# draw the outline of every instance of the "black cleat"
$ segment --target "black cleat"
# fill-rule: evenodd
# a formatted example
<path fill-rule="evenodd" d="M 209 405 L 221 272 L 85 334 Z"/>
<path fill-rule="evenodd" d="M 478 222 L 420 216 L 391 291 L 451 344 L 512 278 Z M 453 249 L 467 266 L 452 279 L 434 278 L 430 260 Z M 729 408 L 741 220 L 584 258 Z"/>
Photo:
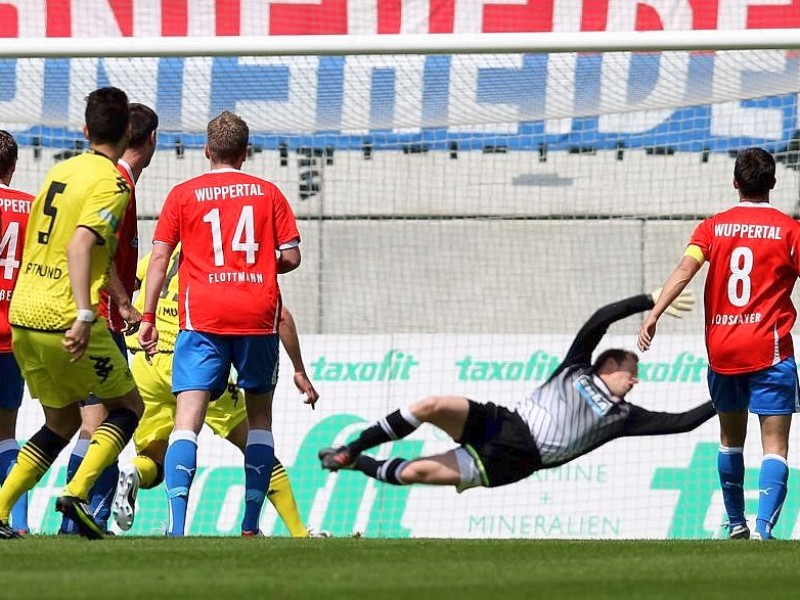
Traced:
<path fill-rule="evenodd" d="M 9 524 L 0 520 L 0 540 L 13 539 L 21 539 L 22 537 L 18 532 L 11 528 Z"/>
<path fill-rule="evenodd" d="M 81 535 L 89 539 L 102 539 L 105 535 L 104 529 L 96 523 L 89 509 L 84 501 L 79 498 L 71 496 L 60 496 L 56 502 L 56 511 L 61 512 L 75 522 Z"/>
<path fill-rule="evenodd" d="M 343 469 L 352 469 L 355 462 L 356 456 L 351 453 L 350 449 L 346 446 L 342 446 L 338 448 L 327 448 L 321 449 L 318 453 L 322 468 L 334 472 Z"/>

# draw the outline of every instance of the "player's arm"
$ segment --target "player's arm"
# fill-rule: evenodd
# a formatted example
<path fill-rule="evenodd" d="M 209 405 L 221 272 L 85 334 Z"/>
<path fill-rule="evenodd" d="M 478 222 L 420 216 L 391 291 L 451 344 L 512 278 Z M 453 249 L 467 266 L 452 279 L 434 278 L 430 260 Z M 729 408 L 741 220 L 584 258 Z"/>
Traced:
<path fill-rule="evenodd" d="M 109 274 L 109 280 L 106 286 L 106 290 L 111 298 L 117 306 L 121 317 L 126 324 L 126 328 L 123 334 L 128 335 L 135 333 L 139 328 L 141 320 L 141 315 L 137 309 L 132 305 L 131 300 L 120 279 L 116 270 L 114 263 L 112 262 Z"/>
<path fill-rule="evenodd" d="M 582 327 L 577 334 L 564 359 L 554 373 L 557 373 L 573 365 L 591 365 L 591 356 L 612 323 L 632 315 L 653 308 L 653 296 L 649 294 L 643 294 L 624 299 L 604 306 L 596 311 Z"/>
<path fill-rule="evenodd" d="M 308 377 L 306 373 L 295 322 L 291 313 L 285 306 L 282 306 L 279 324 L 279 337 L 292 363 L 294 371 L 294 383 L 301 394 L 305 396 L 304 403 L 310 404 L 313 410 L 316 402 L 319 398 L 319 395 Z"/>
<path fill-rule="evenodd" d="M 276 250 L 279 254 L 277 261 L 277 270 L 278 274 L 287 273 L 299 267 L 301 260 L 299 245 L 300 241 L 300 236 L 294 215 L 288 202 L 277 187 L 273 187 L 273 199 L 274 219 L 276 235 Z"/>
<path fill-rule="evenodd" d="M 298 268 L 301 262 L 301 256 L 299 246 L 296 239 L 292 243 L 283 245 L 278 249 L 279 253 L 277 260 L 277 270 L 278 274 L 287 273 Z"/>
<path fill-rule="evenodd" d="M 91 250 L 98 240 L 97 234 L 91 229 L 79 226 L 73 235 L 67 248 L 67 258 L 68 272 L 72 292 L 76 302 L 77 310 L 76 319 L 69 331 L 65 335 L 62 345 L 72 356 L 71 363 L 80 359 L 89 343 L 91 327 L 96 317 L 91 302 Z"/>
<path fill-rule="evenodd" d="M 703 265 L 705 259 L 701 250 L 695 245 L 690 245 L 677 266 L 670 275 L 661 289 L 653 309 L 644 321 L 638 336 L 638 348 L 643 351 L 648 350 L 655 335 L 657 322 L 666 309 L 683 293 L 686 287 Z"/>
<path fill-rule="evenodd" d="M 710 401 L 685 412 L 676 413 L 653 412 L 633 405 L 631 412 L 627 420 L 622 435 L 627 436 L 642 436 L 674 434 L 687 432 L 695 429 L 716 415 L 716 411 Z"/>
<path fill-rule="evenodd" d="M 91 297 L 91 284 L 92 249 L 95 244 L 107 246 L 110 258 L 116 249 L 118 227 L 130 198 L 130 189 L 124 181 L 120 182 L 120 177 L 100 177 L 86 196 L 77 223 L 77 227 L 67 247 L 67 265 L 71 288 L 77 309 L 76 320 L 66 333 L 62 342 L 63 347 L 72 355 L 71 362 L 79 360 L 88 346 L 92 324 L 96 317 Z"/>

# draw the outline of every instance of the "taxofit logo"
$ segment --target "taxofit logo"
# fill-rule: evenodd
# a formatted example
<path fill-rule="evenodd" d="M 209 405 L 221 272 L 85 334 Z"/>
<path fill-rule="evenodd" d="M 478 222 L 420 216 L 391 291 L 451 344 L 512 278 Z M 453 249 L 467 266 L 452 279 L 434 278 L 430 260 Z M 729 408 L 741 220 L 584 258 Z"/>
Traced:
<path fill-rule="evenodd" d="M 411 370 L 420 365 L 412 354 L 395 349 L 389 349 L 379 361 L 341 361 L 331 360 L 325 355 L 320 356 L 311 364 L 313 371 L 312 379 L 316 381 L 352 381 L 365 382 L 380 381 L 409 380 L 411 376 Z"/>
<path fill-rule="evenodd" d="M 543 381 L 553 373 L 561 362 L 561 356 L 539 349 L 531 353 L 525 360 L 500 360 L 475 358 L 471 355 L 467 355 L 455 362 L 458 381 Z M 705 379 L 705 375 L 708 364 L 705 357 L 688 351 L 682 351 L 670 361 L 648 362 L 643 360 L 639 364 L 639 378 L 641 382 L 702 383 Z"/>

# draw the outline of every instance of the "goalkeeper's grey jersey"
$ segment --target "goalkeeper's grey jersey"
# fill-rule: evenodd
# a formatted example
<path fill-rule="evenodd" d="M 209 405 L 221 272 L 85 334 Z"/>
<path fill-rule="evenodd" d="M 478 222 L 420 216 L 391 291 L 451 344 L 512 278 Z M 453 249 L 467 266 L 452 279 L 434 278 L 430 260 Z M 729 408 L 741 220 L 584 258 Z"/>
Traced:
<path fill-rule="evenodd" d="M 613 397 L 601 379 L 591 373 L 592 354 L 612 322 L 653 307 L 652 296 L 638 295 L 605 306 L 594 313 L 577 334 L 564 359 L 549 379 L 515 407 L 519 415 L 528 425 L 545 467 L 553 467 L 582 455 L 622 434 L 632 409 L 631 405 Z"/>
<path fill-rule="evenodd" d="M 554 467 L 574 459 L 620 436 L 641 435 L 660 435 L 688 431 L 697 427 L 715 415 L 713 405 L 708 402 L 683 413 L 665 413 L 648 411 L 613 396 L 603 381 L 591 371 L 592 354 L 611 323 L 630 315 L 653 308 L 653 301 L 651 295 L 638 295 L 601 307 L 581 328 L 562 362 L 549 379 L 513 408 L 527 424 L 540 455 L 543 468 Z"/>
<path fill-rule="evenodd" d="M 544 467 L 552 467 L 572 460 L 621 435 L 631 410 L 631 405 L 613 396 L 600 378 L 592 373 L 588 367 L 571 367 L 558 372 L 544 384 L 537 388 L 514 408 L 527 424 L 540 455 Z"/>

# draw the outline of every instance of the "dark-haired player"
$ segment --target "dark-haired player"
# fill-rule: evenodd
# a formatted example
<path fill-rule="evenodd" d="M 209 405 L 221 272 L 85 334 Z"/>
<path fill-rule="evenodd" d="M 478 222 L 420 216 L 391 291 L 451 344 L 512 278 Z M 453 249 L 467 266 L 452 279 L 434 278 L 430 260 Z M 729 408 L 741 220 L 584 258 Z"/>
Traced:
<path fill-rule="evenodd" d="M 432 396 L 390 414 L 362 432 L 356 440 L 342 447 L 322 449 L 319 454 L 322 466 L 328 470 L 354 469 L 379 480 L 398 485 L 417 483 L 456 486 L 459 491 L 478 486 L 496 487 L 517 482 L 538 470 L 556 467 L 573 460 L 618 437 L 671 434 L 692 430 L 714 416 L 714 410 L 709 402 L 681 414 L 652 412 L 631 404 L 624 399 L 637 382 L 638 358 L 632 351 L 617 349 L 605 350 L 592 362 L 592 354 L 611 323 L 653 307 L 657 292 L 626 299 L 600 308 L 579 331 L 565 358 L 548 380 L 510 409 L 490 402 L 479 403 L 460 396 Z M 377 445 L 407 436 L 423 423 L 431 423 L 449 435 L 460 447 L 441 454 L 409 460 L 398 458 L 380 461 L 361 453 Z M 669 311 L 677 316 L 691 308 L 693 300 L 685 295 L 675 300 Z"/>
<path fill-rule="evenodd" d="M 720 422 L 719 475 L 731 538 L 747 538 L 751 535 L 745 517 L 743 445 L 745 441 L 749 411 L 759 416 L 763 454 L 759 485 L 759 504 L 754 538 L 769 539 L 786 497 L 788 476 L 787 451 L 792 414 L 798 411 L 798 381 L 791 331 L 797 315 L 790 296 L 800 272 L 800 223 L 769 204 L 770 190 L 775 186 L 775 161 L 769 153 L 759 148 L 749 148 L 739 153 L 735 163 L 733 185 L 738 191 L 740 201 L 736 206 L 706 219 L 696 227 L 682 259 L 665 284 L 662 296 L 644 322 L 639 335 L 639 347 L 646 351 L 654 337 L 658 320 L 667 305 L 680 294 L 706 261 L 710 263 L 705 288 L 705 335 L 709 359 L 708 384 Z"/>
<path fill-rule="evenodd" d="M 118 234 L 118 247 L 113 259 L 108 286 L 100 295 L 99 314 L 106 319 L 112 337 L 127 361 L 125 334 L 137 330 L 142 315 L 132 306 L 131 300 L 136 287 L 136 277 L 138 257 L 138 237 L 137 210 L 135 188 L 142 173 L 149 165 L 155 153 L 159 120 L 157 114 L 149 107 L 139 103 L 130 103 L 130 139 L 127 148 L 117 163 L 118 171 L 131 188 L 131 195 Z M 82 461 L 94 432 L 107 416 L 107 411 L 99 399 L 92 395 L 81 404 L 81 426 L 78 438 L 71 452 L 67 467 L 67 481 L 71 479 Z M 98 478 L 90 493 L 89 504 L 94 519 L 101 527 L 106 528 L 119 475 L 118 465 L 115 460 Z M 75 523 L 64 516 L 59 533 L 78 533 Z"/>
<path fill-rule="evenodd" d="M 111 337 L 105 319 L 96 317 L 100 290 L 106 287 L 111 260 L 117 245 L 117 234 L 132 189 L 118 171 L 116 162 L 123 153 L 130 137 L 128 96 L 118 88 L 108 87 L 93 91 L 87 98 L 84 132 L 90 142 L 90 151 L 60 163 L 51 169 L 32 206 L 20 272 L 11 302 L 9 318 L 12 328 L 12 348 L 33 397 L 39 399 L 44 409 L 45 425 L 26 442 L 0 492 L 0 538 L 17 537 L 7 522 L 12 505 L 43 476 L 80 426 L 79 402 L 92 393 L 102 401 L 109 413 L 94 434 L 81 465 L 56 502 L 56 509 L 75 521 L 82 535 L 92 538 L 103 537 L 103 531 L 93 519 L 86 503 L 89 491 L 103 469 L 112 463 L 131 437 L 144 408 L 127 363 Z"/>

